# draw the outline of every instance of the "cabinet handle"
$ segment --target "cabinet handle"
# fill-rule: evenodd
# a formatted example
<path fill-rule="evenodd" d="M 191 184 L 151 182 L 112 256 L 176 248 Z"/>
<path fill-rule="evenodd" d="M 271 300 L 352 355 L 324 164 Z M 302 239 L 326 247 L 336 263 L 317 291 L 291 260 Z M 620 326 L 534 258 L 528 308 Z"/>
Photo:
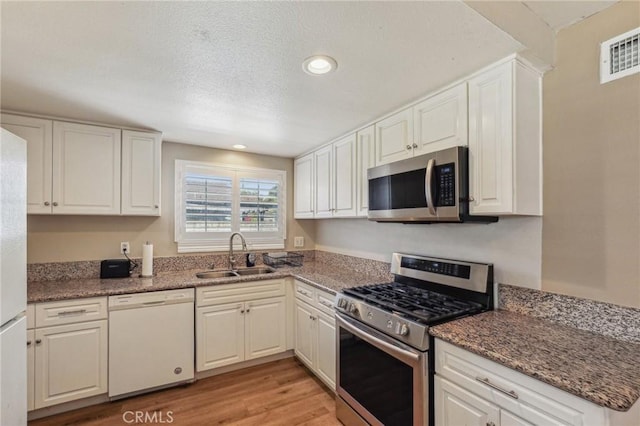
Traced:
<path fill-rule="evenodd" d="M 45 201 L 44 204 L 46 206 L 50 206 L 50 202 L 49 201 Z"/>
<path fill-rule="evenodd" d="M 407 143 L 406 148 L 407 150 L 411 150 L 412 148 L 412 146 L 408 144 Z"/>
<path fill-rule="evenodd" d="M 414 149 L 419 147 L 418 146 L 416 143 L 415 143 L 414 142 L 412 146 Z"/>
<path fill-rule="evenodd" d="M 512 390 L 508 390 L 504 389 L 497 385 L 490 382 L 488 378 L 484 378 L 477 376 L 476 380 L 490 387 L 515 399 L 519 399 L 519 395 L 514 391 Z"/>
<path fill-rule="evenodd" d="M 310 297 L 310 294 L 303 290 L 302 289 L 298 289 L 297 291 L 302 294 L 306 296 Z"/>
<path fill-rule="evenodd" d="M 62 311 L 57 314 L 59 316 L 71 315 L 78 314 L 83 314 L 87 312 L 87 309 L 77 309 L 79 310 L 66 311 Z M 148 302 L 150 303 L 144 303 L 146 304 L 150 304 L 154 302 Z"/>
<path fill-rule="evenodd" d="M 57 202 L 53 202 L 53 204 L 52 204 L 54 207 L 59 205 L 58 204 Z"/>
<path fill-rule="evenodd" d="M 323 305 L 330 308 L 333 308 L 333 304 L 332 304 L 328 302 L 326 302 L 322 300 L 318 301 Z"/>
<path fill-rule="evenodd" d="M 36 339 L 35 343 L 38 344 L 42 343 L 42 340 L 40 339 Z"/>
<path fill-rule="evenodd" d="M 487 421 L 486 426 L 495 426 L 495 423 L 493 422 L 488 422 Z"/>
<path fill-rule="evenodd" d="M 33 341 L 29 340 L 27 342 L 27 346 L 31 346 L 32 342 Z"/>
<path fill-rule="evenodd" d="M 468 199 L 469 202 L 474 202 L 475 200 L 476 199 L 472 196 L 469 196 Z"/>
<path fill-rule="evenodd" d="M 243 314 L 245 313 L 245 310 L 241 310 L 240 313 Z"/>
<path fill-rule="evenodd" d="M 157 209 L 159 208 L 159 205 L 154 205 L 154 208 Z"/>
<path fill-rule="evenodd" d="M 248 309 L 250 308 L 246 309 L 246 313 L 250 313 L 250 309 Z"/>

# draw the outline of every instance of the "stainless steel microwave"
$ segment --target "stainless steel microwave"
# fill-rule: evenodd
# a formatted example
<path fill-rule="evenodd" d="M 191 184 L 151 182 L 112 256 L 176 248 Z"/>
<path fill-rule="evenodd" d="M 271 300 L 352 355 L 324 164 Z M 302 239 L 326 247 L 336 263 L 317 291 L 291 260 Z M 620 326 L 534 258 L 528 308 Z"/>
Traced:
<path fill-rule="evenodd" d="M 469 216 L 468 148 L 464 147 L 453 147 L 368 169 L 368 181 L 369 199 L 368 220 L 383 222 L 421 223 L 448 222 L 452 223 L 469 222 L 496 222 L 499 218 L 490 216 Z"/>

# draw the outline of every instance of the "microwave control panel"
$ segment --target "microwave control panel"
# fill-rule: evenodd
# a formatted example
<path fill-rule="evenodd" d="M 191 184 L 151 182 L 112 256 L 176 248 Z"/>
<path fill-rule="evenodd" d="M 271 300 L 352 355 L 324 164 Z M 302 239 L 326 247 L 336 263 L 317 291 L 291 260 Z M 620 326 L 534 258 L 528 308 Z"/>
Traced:
<path fill-rule="evenodd" d="M 436 166 L 436 174 L 438 194 L 438 206 L 442 206 L 444 207 L 456 205 L 456 198 L 455 189 L 456 185 L 455 178 L 455 163 L 449 163 L 447 164 Z"/>

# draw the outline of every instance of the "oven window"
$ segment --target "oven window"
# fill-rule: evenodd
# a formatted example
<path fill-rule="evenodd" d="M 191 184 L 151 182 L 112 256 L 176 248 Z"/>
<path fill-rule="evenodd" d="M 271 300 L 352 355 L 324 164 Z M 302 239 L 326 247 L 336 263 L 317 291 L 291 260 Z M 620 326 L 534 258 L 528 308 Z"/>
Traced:
<path fill-rule="evenodd" d="M 340 357 L 340 386 L 380 421 L 387 426 L 400 425 L 413 425 L 413 369 L 400 361 L 362 340 L 340 327 L 340 341 L 339 345 Z"/>

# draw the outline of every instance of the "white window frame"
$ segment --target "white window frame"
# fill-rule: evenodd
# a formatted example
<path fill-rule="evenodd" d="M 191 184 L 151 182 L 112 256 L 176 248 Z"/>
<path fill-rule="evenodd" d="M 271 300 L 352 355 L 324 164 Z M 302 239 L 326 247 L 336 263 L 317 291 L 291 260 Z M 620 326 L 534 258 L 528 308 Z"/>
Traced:
<path fill-rule="evenodd" d="M 228 250 L 229 246 L 229 239 L 232 233 L 239 231 L 240 222 L 239 218 L 240 200 L 239 182 L 240 178 L 251 177 L 278 180 L 281 188 L 278 205 L 279 212 L 278 221 L 280 231 L 276 233 L 254 232 L 241 232 L 245 238 L 250 250 L 275 249 L 284 249 L 286 237 L 286 171 L 242 166 L 235 166 L 185 160 L 175 160 L 175 241 L 178 246 L 178 253 L 206 252 Z M 184 197 L 184 176 L 189 173 L 219 176 L 231 176 L 233 180 L 232 230 L 230 232 L 200 233 L 186 232 L 186 209 Z M 234 244 L 240 246 L 240 238 L 235 238 Z"/>

